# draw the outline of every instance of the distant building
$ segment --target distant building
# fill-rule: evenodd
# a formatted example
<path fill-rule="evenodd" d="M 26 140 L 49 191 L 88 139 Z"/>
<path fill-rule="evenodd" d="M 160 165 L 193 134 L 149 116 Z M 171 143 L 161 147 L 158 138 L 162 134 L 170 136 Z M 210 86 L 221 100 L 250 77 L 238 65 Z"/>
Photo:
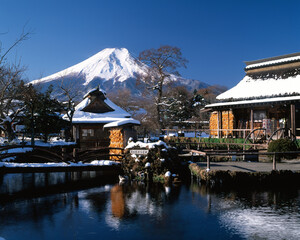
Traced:
<path fill-rule="evenodd" d="M 83 101 L 76 106 L 73 118 L 73 136 L 79 144 L 81 148 L 113 147 L 118 148 L 123 148 L 130 137 L 136 137 L 136 133 L 134 129 L 134 125 L 140 125 L 140 122 L 132 118 L 130 114 L 116 105 L 107 98 L 105 93 L 98 88 L 96 88 L 87 93 L 83 98 Z"/>
<path fill-rule="evenodd" d="M 244 137 L 254 129 L 262 128 L 266 129 L 266 134 L 269 138 L 274 132 L 284 128 L 288 129 L 292 135 L 300 136 L 300 57 L 300 53 L 296 53 L 287 55 L 259 60 L 246 62 L 245 71 L 246 75 L 237 85 L 225 92 L 217 96 L 218 103 L 206 105 L 205 109 L 212 112 L 210 119 L 210 135 L 221 137 L 223 136 Z"/>

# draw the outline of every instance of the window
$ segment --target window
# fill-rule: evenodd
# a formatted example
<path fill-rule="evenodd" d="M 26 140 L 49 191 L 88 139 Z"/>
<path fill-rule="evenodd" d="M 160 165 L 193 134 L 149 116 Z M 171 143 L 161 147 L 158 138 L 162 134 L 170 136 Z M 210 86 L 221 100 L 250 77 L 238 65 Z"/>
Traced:
<path fill-rule="evenodd" d="M 93 137 L 94 135 L 94 130 L 92 129 L 82 129 L 82 137 Z"/>
<path fill-rule="evenodd" d="M 253 112 L 254 116 L 253 115 L 254 119 L 254 122 L 262 122 L 262 120 L 267 118 L 266 115 L 266 111 L 262 110 L 258 110 Z"/>

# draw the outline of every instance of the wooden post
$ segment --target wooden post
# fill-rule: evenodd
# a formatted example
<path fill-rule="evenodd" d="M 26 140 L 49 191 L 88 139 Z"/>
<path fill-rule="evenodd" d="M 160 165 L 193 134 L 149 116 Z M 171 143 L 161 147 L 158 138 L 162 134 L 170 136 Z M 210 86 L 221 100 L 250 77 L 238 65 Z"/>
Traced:
<path fill-rule="evenodd" d="M 65 163 L 66 159 L 66 148 L 62 148 L 62 161 L 64 161 Z"/>
<path fill-rule="evenodd" d="M 217 137 L 220 138 L 220 130 L 219 132 L 220 126 L 220 111 L 217 111 Z"/>
<path fill-rule="evenodd" d="M 207 170 L 210 170 L 210 156 L 208 155 L 206 155 L 207 159 Z"/>
<path fill-rule="evenodd" d="M 73 148 L 73 161 L 76 161 L 77 155 L 77 151 L 78 149 L 77 148 Z"/>
<path fill-rule="evenodd" d="M 250 116 L 250 130 L 253 131 L 254 127 L 254 114 L 253 109 L 251 109 Z M 254 139 L 254 134 L 253 135 L 252 133 L 251 138 Z"/>
<path fill-rule="evenodd" d="M 292 135 L 293 133 L 296 137 L 296 123 L 295 119 L 296 121 L 295 116 L 295 104 L 291 104 L 291 129 Z"/>
<path fill-rule="evenodd" d="M 274 153 L 273 158 L 273 170 L 276 171 L 276 153 Z"/>
<path fill-rule="evenodd" d="M 227 132 L 226 130 L 227 137 L 228 139 L 228 130 L 230 125 L 229 114 L 229 109 L 227 112 Z"/>

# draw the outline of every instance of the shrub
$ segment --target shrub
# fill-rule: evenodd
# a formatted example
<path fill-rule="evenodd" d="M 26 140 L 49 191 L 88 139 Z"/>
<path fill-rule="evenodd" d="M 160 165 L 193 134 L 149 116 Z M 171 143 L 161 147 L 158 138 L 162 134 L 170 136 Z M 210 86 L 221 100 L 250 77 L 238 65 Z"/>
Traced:
<path fill-rule="evenodd" d="M 297 146 L 295 142 L 289 139 L 278 139 L 278 140 L 271 141 L 268 147 L 268 152 L 282 152 L 297 151 Z M 280 154 L 279 157 L 281 158 L 283 157 L 289 159 L 296 158 L 297 156 L 297 154 Z"/>

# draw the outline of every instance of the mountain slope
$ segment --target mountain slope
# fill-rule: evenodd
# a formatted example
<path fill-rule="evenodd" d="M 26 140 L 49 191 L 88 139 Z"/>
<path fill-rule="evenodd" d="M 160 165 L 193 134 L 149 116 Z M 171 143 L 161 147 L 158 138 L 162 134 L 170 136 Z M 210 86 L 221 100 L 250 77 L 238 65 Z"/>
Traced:
<path fill-rule="evenodd" d="M 62 84 L 67 87 L 72 88 L 72 91 L 80 92 L 79 96 L 83 96 L 86 92 L 95 87 L 99 86 L 107 92 L 115 92 L 124 88 L 129 89 L 132 94 L 136 96 L 140 96 L 145 86 L 143 83 L 137 86 L 136 81 L 139 76 L 145 74 L 147 66 L 135 60 L 125 48 L 106 48 L 84 61 L 59 72 L 38 80 L 35 80 L 30 83 L 40 86 L 42 90 L 46 89 L 49 85 L 53 85 L 54 89 L 54 95 L 59 98 L 59 86 Z M 191 90 L 206 87 L 209 85 L 196 80 L 186 79 L 174 76 L 173 78 L 175 85 L 185 85 Z"/>

